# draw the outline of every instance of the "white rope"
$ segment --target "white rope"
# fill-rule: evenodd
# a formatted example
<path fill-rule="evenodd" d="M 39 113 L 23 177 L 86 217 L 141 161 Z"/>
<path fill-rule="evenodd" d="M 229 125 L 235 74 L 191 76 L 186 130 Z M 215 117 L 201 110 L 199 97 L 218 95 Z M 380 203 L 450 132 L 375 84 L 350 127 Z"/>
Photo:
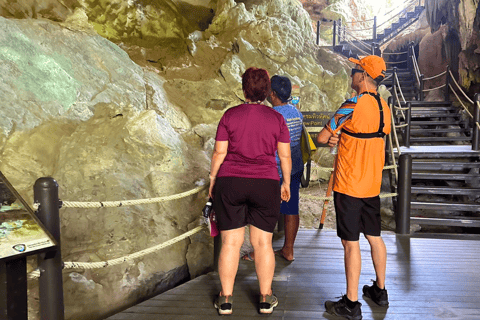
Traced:
<path fill-rule="evenodd" d="M 398 78 L 398 76 L 396 73 L 395 76 L 398 88 L 400 93 L 404 103 L 405 102 L 406 102 L 403 92 L 401 88 L 400 82 Z"/>
<path fill-rule="evenodd" d="M 447 84 L 443 84 L 443 85 L 433 88 L 429 89 L 425 89 L 421 91 L 426 92 L 427 92 L 436 90 L 441 89 L 447 86 L 445 85 Z"/>
<path fill-rule="evenodd" d="M 394 170 L 395 174 L 395 184 L 398 180 L 398 174 L 396 162 L 394 152 L 392 136 L 390 133 L 389 137 L 390 151 L 392 159 L 393 165 L 395 166 Z M 395 126 L 393 123 L 393 130 L 395 130 Z M 399 149 L 398 147 L 397 149 Z"/>
<path fill-rule="evenodd" d="M 408 125 L 408 123 L 406 123 L 402 124 L 396 125 L 396 128 L 401 128 L 409 126 Z"/>
<path fill-rule="evenodd" d="M 323 201 L 327 200 L 331 201 L 333 200 L 333 196 L 327 197 L 318 196 L 306 195 L 300 194 L 300 198 L 312 200 L 318 200 Z M 397 193 L 384 193 L 379 195 L 379 198 L 383 198 L 394 197 L 398 195 Z"/>
<path fill-rule="evenodd" d="M 461 88 L 455 79 L 455 78 L 452 73 L 450 69 L 449 72 L 451 76 L 451 80 L 452 78 L 454 82 L 459 90 L 464 96 L 471 104 L 475 104 L 474 103 L 465 93 Z"/>
<path fill-rule="evenodd" d="M 415 50 L 412 49 L 412 59 L 414 63 L 414 67 L 415 73 L 419 87 L 420 87 L 421 83 L 420 78 L 421 73 L 419 68 L 415 53 Z"/>
<path fill-rule="evenodd" d="M 410 108 L 406 107 L 395 106 L 394 108 L 397 110 L 407 110 Z"/>
<path fill-rule="evenodd" d="M 399 155 L 401 155 L 400 146 L 397 133 L 396 131 L 396 127 L 394 119 L 393 112 L 391 112 L 391 122 L 393 126 L 393 132 L 395 140 L 396 145 L 397 147 L 396 149 Z M 396 174 L 398 178 L 398 173 L 396 170 Z M 392 149 L 392 155 L 393 153 L 393 147 Z M 394 160 L 394 157 L 393 158 Z"/>
<path fill-rule="evenodd" d="M 390 62 L 386 62 L 387 66 L 389 64 L 399 64 L 407 62 L 409 60 L 402 60 L 404 61 Z"/>
<path fill-rule="evenodd" d="M 460 103 L 465 111 L 467 112 L 469 116 L 473 119 L 473 116 L 468 109 L 460 99 L 456 92 L 455 91 L 451 84 L 449 84 L 449 86 L 451 90 L 455 95 L 457 99 Z"/>
<path fill-rule="evenodd" d="M 447 71 L 445 71 L 439 74 L 428 78 L 424 78 L 424 81 L 431 80 L 441 76 L 445 75 Z"/>
<path fill-rule="evenodd" d="M 83 270 L 92 269 L 105 268 L 111 266 L 117 265 L 128 261 L 133 260 L 152 253 L 174 244 L 187 238 L 199 232 L 207 226 L 201 225 L 181 235 L 171 239 L 165 242 L 150 248 L 145 249 L 135 253 L 127 255 L 123 257 L 100 262 L 64 262 L 64 266 L 63 269 L 85 269 Z M 39 270 L 35 270 L 28 275 L 29 279 L 34 279 L 39 278 L 41 274 Z"/>
<path fill-rule="evenodd" d="M 353 35 L 350 32 L 346 31 L 347 34 L 356 40 L 360 42 L 359 43 L 363 45 L 368 51 L 369 49 L 370 51 L 371 47 L 364 43 L 364 41 L 357 38 Z"/>
<path fill-rule="evenodd" d="M 390 74 L 390 75 L 386 77 L 383 81 L 385 81 L 389 79 L 394 75 L 392 74 Z"/>
<path fill-rule="evenodd" d="M 366 55 L 369 55 L 369 53 L 363 50 L 354 44 L 351 40 L 347 39 L 346 40 L 347 42 L 354 47 Z"/>
<path fill-rule="evenodd" d="M 399 55 L 406 54 L 409 52 L 401 52 L 397 53 L 382 53 L 382 55 Z"/>
<path fill-rule="evenodd" d="M 67 201 L 63 201 L 63 207 L 76 208 L 91 208 L 114 207 L 118 207 L 135 205 L 155 203 L 168 201 L 182 198 L 196 193 L 207 187 L 208 186 L 204 185 L 182 193 L 173 195 L 153 198 L 145 199 L 130 200 L 116 201 L 94 202 L 85 202 Z M 38 205 L 36 209 L 38 209 Z"/>

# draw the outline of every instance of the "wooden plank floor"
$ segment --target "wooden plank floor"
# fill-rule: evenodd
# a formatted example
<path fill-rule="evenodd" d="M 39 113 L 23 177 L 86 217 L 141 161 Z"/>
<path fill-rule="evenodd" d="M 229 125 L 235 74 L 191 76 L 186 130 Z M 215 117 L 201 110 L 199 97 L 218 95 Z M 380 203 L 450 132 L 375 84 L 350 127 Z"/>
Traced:
<path fill-rule="evenodd" d="M 389 295 L 390 305 L 389 309 L 376 306 L 373 302 L 361 296 L 361 288 L 365 284 L 370 284 L 375 275 L 370 256 L 368 242 L 362 237 L 360 241 L 363 260 L 360 282 L 359 297 L 362 307 L 363 319 L 400 319 L 404 320 L 453 319 L 471 320 L 480 318 L 480 236 L 424 236 L 399 236 L 385 231 L 383 235 L 388 254 L 387 269 L 387 288 Z M 254 269 L 254 263 L 241 260 L 235 284 L 233 314 L 229 319 L 340 319 L 325 313 L 324 300 L 333 299 L 346 292 L 343 259 L 343 249 L 335 231 L 323 230 L 300 229 L 295 245 L 295 261 L 290 263 L 277 256 L 273 289 L 279 300 L 279 305 L 271 315 L 261 315 L 257 314 L 258 286 Z M 213 300 L 220 290 L 220 284 L 217 273 L 204 275 L 108 318 L 109 320 L 192 319 L 219 319 L 217 313 L 213 306 Z M 283 237 L 274 241 L 274 248 L 279 248 L 283 243 Z"/>

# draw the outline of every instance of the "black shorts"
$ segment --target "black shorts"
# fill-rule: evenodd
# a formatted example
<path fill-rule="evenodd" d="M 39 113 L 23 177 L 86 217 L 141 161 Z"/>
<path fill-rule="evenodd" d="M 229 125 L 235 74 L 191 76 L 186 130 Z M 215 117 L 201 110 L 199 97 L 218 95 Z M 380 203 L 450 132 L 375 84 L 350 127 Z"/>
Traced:
<path fill-rule="evenodd" d="M 336 214 L 337 234 L 341 239 L 351 241 L 358 241 L 360 232 L 364 233 L 365 235 L 380 236 L 381 232 L 380 200 L 379 196 L 367 198 L 356 198 L 338 192 L 334 192 L 334 203 Z"/>
<path fill-rule="evenodd" d="M 270 179 L 263 179 L 232 177 L 220 177 L 216 179 L 214 190 L 214 201 L 213 206 L 217 219 L 217 225 L 220 230 L 229 230 L 243 227 L 250 224 L 264 231 L 273 233 L 280 214 L 280 206 L 281 202 L 279 181 Z"/>

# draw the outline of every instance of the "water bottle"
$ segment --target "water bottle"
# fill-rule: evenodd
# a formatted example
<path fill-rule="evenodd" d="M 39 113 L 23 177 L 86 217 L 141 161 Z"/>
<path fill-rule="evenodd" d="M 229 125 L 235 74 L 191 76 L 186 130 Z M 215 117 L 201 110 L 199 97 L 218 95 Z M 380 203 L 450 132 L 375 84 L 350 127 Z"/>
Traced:
<path fill-rule="evenodd" d="M 338 142 L 335 146 L 330 148 L 330 152 L 332 155 L 336 155 L 338 152 Z M 341 131 L 342 130 L 338 130 L 337 135 L 339 135 L 340 137 Z"/>
<path fill-rule="evenodd" d="M 213 199 L 211 198 L 209 198 L 205 206 L 202 211 L 203 216 L 207 225 L 209 224 L 209 220 L 211 213 L 213 209 Z"/>

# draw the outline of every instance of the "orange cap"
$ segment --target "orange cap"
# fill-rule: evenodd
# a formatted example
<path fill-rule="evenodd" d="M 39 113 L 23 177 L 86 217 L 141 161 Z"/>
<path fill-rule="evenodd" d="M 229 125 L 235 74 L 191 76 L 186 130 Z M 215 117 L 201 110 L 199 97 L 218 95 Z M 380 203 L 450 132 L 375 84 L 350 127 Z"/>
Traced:
<path fill-rule="evenodd" d="M 386 66 L 385 61 L 381 57 L 374 55 L 370 55 L 358 60 L 353 58 L 349 58 L 349 61 L 359 65 L 366 71 L 368 75 L 374 79 L 375 79 L 380 76 L 385 77 L 386 73 Z"/>

